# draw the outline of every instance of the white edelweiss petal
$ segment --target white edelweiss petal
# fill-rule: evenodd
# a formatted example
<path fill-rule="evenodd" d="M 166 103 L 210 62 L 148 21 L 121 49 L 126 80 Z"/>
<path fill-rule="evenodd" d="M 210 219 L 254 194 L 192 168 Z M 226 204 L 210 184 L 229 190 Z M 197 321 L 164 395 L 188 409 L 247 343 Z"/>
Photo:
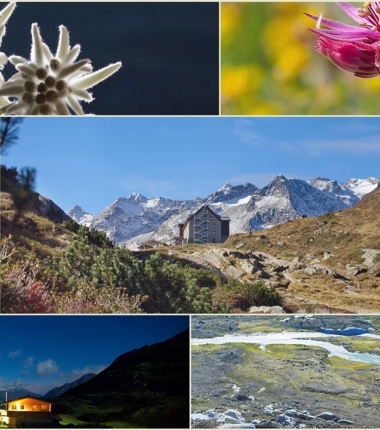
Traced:
<path fill-rule="evenodd" d="M 6 55 L 2 52 L 0 52 L 0 64 L 3 65 L 7 63 L 8 59 Z"/>
<path fill-rule="evenodd" d="M 10 103 L 9 99 L 7 97 L 1 96 L 0 97 L 0 106 L 1 106 L 0 110 L 0 114 L 5 113 L 7 107 Z"/>
<path fill-rule="evenodd" d="M 65 64 L 75 61 L 79 54 L 81 50 L 81 49 L 80 45 L 75 45 L 64 58 L 61 59 L 62 63 Z"/>
<path fill-rule="evenodd" d="M 76 63 L 69 64 L 62 67 L 60 69 L 56 77 L 57 80 L 62 79 L 74 73 L 78 70 L 84 65 L 88 63 L 91 60 L 85 59 L 81 60 Z"/>
<path fill-rule="evenodd" d="M 25 103 L 21 100 L 16 101 L 18 102 L 13 103 L 8 107 L 6 109 L 6 114 L 22 114 L 25 107 L 27 107 L 26 103 Z"/>
<path fill-rule="evenodd" d="M 109 77 L 114 73 L 120 68 L 122 64 L 121 62 L 116 62 L 118 63 L 111 64 L 97 71 L 78 79 L 71 86 L 80 89 L 86 89 L 90 88 Z"/>
<path fill-rule="evenodd" d="M 14 65 L 26 63 L 29 61 L 20 56 L 14 55 L 13 55 L 8 58 L 10 62 Z"/>
<path fill-rule="evenodd" d="M 5 25 L 1 25 L 0 28 L 0 42 L 1 42 L 3 35 L 4 37 L 5 31 Z"/>
<path fill-rule="evenodd" d="M 8 86 L 6 82 L 0 89 L 0 96 L 18 96 L 22 95 L 24 91 L 24 87 L 22 83 L 17 82 L 15 83 L 11 83 L 10 82 Z"/>
<path fill-rule="evenodd" d="M 39 105 L 31 104 L 30 105 L 26 105 L 28 106 L 25 112 L 25 115 L 38 115 L 39 113 Z"/>
<path fill-rule="evenodd" d="M 43 53 L 44 54 L 46 59 L 49 61 L 54 58 L 54 57 L 49 48 L 47 45 L 48 44 L 43 43 L 42 45 Z"/>
<path fill-rule="evenodd" d="M 11 1 L 0 13 L 0 25 L 4 25 L 7 21 L 11 15 L 16 6 L 16 3 L 12 2 Z"/>
<path fill-rule="evenodd" d="M 25 83 L 25 79 L 20 76 L 15 76 L 19 74 L 14 74 L 9 80 L 5 82 L 3 82 L 1 87 L 4 88 L 11 86 L 15 85 L 13 84 L 18 84 L 22 85 Z"/>
<path fill-rule="evenodd" d="M 68 94 L 67 99 L 67 101 L 72 110 L 78 115 L 84 115 L 84 112 L 80 104 L 77 99 L 70 94 Z"/>
<path fill-rule="evenodd" d="M 18 64 L 17 66 L 16 64 L 16 69 L 21 72 L 31 77 L 34 77 L 35 75 L 36 68 L 34 68 L 32 64 Z"/>
<path fill-rule="evenodd" d="M 78 98 L 78 99 L 88 101 L 86 102 L 90 102 L 94 100 L 93 99 L 91 92 L 90 94 L 87 90 L 84 90 L 76 88 L 72 88 L 71 90 L 71 94 Z"/>
<path fill-rule="evenodd" d="M 56 54 L 56 58 L 60 59 L 61 60 L 65 58 L 69 52 L 70 51 L 69 38 L 69 34 L 67 29 L 65 26 L 61 25 L 59 28 L 60 32 L 59 40 Z"/>
<path fill-rule="evenodd" d="M 83 66 L 80 70 L 80 72 L 87 73 L 91 73 L 93 70 L 93 66 L 91 64 L 87 64 Z"/>
<path fill-rule="evenodd" d="M 66 104 L 62 99 L 58 99 L 55 104 L 56 111 L 58 115 L 71 115 L 71 114 Z"/>
<path fill-rule="evenodd" d="M 32 34 L 32 42 L 31 57 L 31 61 L 41 67 L 44 65 L 44 59 L 43 44 L 42 40 L 37 23 L 33 23 L 31 32 Z"/>

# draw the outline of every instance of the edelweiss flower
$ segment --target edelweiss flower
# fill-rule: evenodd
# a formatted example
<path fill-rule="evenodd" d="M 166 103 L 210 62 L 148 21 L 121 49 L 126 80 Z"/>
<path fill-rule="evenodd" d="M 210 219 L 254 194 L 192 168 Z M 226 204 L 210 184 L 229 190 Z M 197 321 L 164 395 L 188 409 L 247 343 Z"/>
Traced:
<path fill-rule="evenodd" d="M 14 97 L 19 99 L 6 108 L 5 114 L 41 115 L 70 115 L 69 107 L 78 115 L 85 114 L 78 100 L 93 101 L 92 95 L 87 90 L 116 72 L 121 66 L 121 62 L 110 65 L 92 73 L 92 67 L 89 60 L 85 59 L 75 62 L 80 52 L 80 44 L 70 48 L 68 30 L 63 26 L 59 26 L 60 34 L 57 51 L 55 57 L 51 52 L 46 44 L 42 41 L 38 27 L 35 22 L 32 26 L 32 45 L 30 61 L 15 55 L 8 58 L 18 71 L 0 89 L 0 96 Z"/>
<path fill-rule="evenodd" d="M 9 3 L 0 13 L 0 47 L 1 45 L 3 35 L 4 37 L 5 31 L 5 25 L 7 21 L 12 13 L 16 5 L 15 3 Z M 6 55 L 2 52 L 0 52 L 0 70 L 3 70 L 4 64 L 6 64 L 8 60 Z M 5 97 L 0 97 L 0 106 L 5 106 L 9 104 L 9 100 Z M 0 88 L 1 88 L 4 82 L 4 80 L 2 75 L 0 72 Z"/>
<path fill-rule="evenodd" d="M 380 72 L 380 2 L 366 2 L 363 8 L 356 8 L 348 3 L 338 3 L 339 6 L 352 18 L 359 23 L 359 26 L 352 26 L 332 20 L 319 17 L 307 13 L 305 14 L 317 22 L 317 27 L 311 31 L 318 36 L 316 50 L 324 55 L 328 58 L 336 65 L 342 69 L 348 71 L 361 78 L 369 78 L 379 76 Z M 322 29 L 321 25 L 327 27 Z"/>

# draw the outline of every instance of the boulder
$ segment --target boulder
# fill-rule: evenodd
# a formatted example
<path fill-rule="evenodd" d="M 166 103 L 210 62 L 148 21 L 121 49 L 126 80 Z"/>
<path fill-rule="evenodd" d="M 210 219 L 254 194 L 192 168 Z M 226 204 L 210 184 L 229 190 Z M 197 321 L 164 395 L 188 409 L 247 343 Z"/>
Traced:
<path fill-rule="evenodd" d="M 251 308 L 250 306 L 249 313 L 252 314 L 282 314 L 286 313 L 282 307 L 280 306 L 261 306 L 255 307 L 257 306 L 252 306 Z"/>
<path fill-rule="evenodd" d="M 333 420 L 338 417 L 333 413 L 331 412 L 324 412 L 320 414 L 315 417 L 318 418 L 326 420 Z"/>

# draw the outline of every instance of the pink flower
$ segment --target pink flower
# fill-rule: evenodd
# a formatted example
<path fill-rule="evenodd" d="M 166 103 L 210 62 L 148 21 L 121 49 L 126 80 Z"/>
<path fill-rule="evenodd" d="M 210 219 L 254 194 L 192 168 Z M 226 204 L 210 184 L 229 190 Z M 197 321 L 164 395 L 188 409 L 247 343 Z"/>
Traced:
<path fill-rule="evenodd" d="M 328 58 L 336 65 L 342 69 L 348 71 L 361 78 L 369 78 L 379 76 L 380 72 L 380 2 L 366 2 L 363 8 L 356 8 L 348 3 L 338 3 L 339 6 L 352 18 L 359 23 L 359 26 L 353 26 L 305 13 L 309 17 L 317 21 L 316 29 L 310 30 L 319 37 L 316 44 L 316 50 L 324 55 Z M 327 27 L 322 29 L 321 26 Z"/>

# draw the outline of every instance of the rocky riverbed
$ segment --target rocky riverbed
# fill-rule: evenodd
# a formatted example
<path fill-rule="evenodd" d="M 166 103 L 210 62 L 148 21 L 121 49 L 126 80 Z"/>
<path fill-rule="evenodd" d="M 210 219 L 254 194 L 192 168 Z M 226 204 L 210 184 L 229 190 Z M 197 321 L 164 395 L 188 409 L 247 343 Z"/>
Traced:
<path fill-rule="evenodd" d="M 229 343 L 192 346 L 192 428 L 380 428 L 380 366 L 331 356 L 327 350 L 316 346 L 275 344 L 264 347 L 258 344 Z M 200 316 L 192 318 L 192 338 L 205 339 L 230 333 L 237 335 L 258 332 L 266 333 L 300 329 L 312 332 L 322 326 L 340 329 L 350 326 L 367 327 L 378 333 L 380 317 L 346 316 L 318 316 L 310 321 L 308 316 L 294 316 L 289 320 L 280 316 Z M 377 337 L 363 336 L 331 336 L 332 343 L 343 345 L 348 350 L 370 353 L 376 355 L 380 354 L 380 343 Z"/>

